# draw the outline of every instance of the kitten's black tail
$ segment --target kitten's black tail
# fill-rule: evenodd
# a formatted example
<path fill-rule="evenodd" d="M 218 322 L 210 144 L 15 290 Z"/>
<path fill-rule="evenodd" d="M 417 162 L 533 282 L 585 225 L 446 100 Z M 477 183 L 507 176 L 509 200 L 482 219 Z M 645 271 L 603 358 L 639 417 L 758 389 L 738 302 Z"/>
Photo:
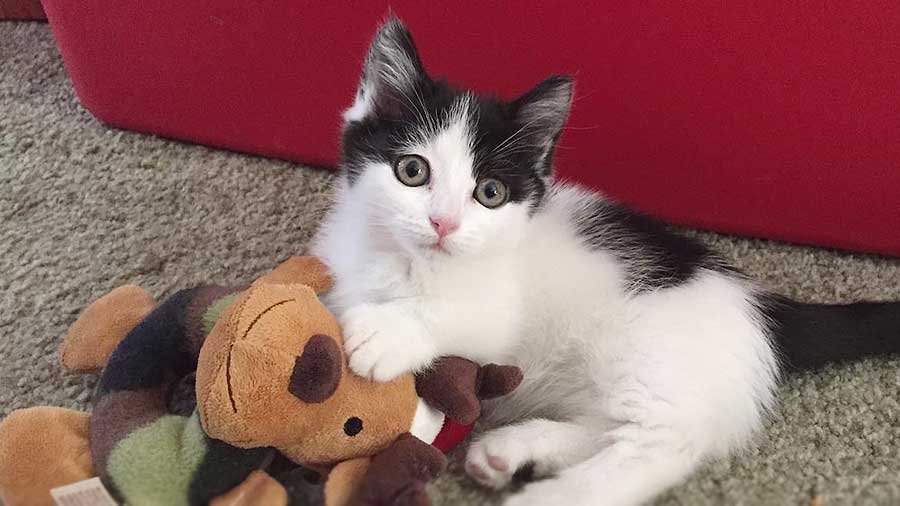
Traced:
<path fill-rule="evenodd" d="M 764 309 L 771 322 L 773 339 L 780 352 L 784 371 L 791 372 L 818 368 L 827 363 L 838 363 L 856 360 L 867 357 L 896 354 L 900 353 L 900 302 L 883 302 L 877 303 L 865 302 L 842 305 L 835 305 L 800 303 L 783 297 L 772 297 Z"/>

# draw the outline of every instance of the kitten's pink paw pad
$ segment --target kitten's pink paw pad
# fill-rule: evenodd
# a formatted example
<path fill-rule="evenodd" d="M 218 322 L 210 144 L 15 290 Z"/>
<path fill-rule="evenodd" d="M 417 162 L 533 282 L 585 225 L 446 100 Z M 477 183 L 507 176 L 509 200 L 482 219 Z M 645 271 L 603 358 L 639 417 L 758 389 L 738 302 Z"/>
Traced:
<path fill-rule="evenodd" d="M 528 462 L 529 455 L 526 447 L 520 443 L 507 440 L 505 437 L 496 437 L 501 434 L 489 432 L 470 446 L 466 458 L 465 471 L 477 482 L 487 487 L 495 489 L 501 489 L 510 483 L 516 470 Z"/>
<path fill-rule="evenodd" d="M 490 475 L 483 469 L 479 465 L 469 462 L 465 464 L 465 470 L 468 475 L 474 479 L 480 482 L 485 482 L 485 484 L 490 481 Z"/>
<path fill-rule="evenodd" d="M 507 472 L 509 469 L 509 464 L 503 458 L 491 455 L 487 455 L 487 461 L 488 465 L 494 469 L 500 472 Z"/>

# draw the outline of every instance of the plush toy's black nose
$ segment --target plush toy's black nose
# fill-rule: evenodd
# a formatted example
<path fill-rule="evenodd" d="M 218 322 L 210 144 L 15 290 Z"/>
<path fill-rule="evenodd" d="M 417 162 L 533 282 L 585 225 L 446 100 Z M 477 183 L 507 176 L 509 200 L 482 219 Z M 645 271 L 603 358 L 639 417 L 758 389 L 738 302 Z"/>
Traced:
<path fill-rule="evenodd" d="M 342 371 L 342 356 L 339 346 L 333 338 L 323 335 L 315 335 L 309 339 L 302 354 L 296 360 L 288 388 L 291 394 L 307 403 L 319 403 L 323 402 L 332 396 L 340 383 Z"/>
<path fill-rule="evenodd" d="M 363 428 L 363 424 L 362 420 L 357 417 L 351 417 L 345 422 L 344 427 L 344 432 L 349 436 L 354 436 L 361 432 Z"/>

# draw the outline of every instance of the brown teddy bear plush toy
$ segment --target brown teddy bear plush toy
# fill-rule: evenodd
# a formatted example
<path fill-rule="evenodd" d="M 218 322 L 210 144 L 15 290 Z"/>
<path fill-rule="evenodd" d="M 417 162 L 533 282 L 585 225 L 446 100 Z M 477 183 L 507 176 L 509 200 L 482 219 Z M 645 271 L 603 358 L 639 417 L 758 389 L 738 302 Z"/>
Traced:
<path fill-rule="evenodd" d="M 428 505 L 424 485 L 446 466 L 442 450 L 465 434 L 459 429 L 473 422 L 480 412 L 480 399 L 502 395 L 516 388 L 522 377 L 515 367 L 491 365 L 482 367 L 461 358 L 444 358 L 418 377 L 407 375 L 388 383 L 376 383 L 353 375 L 348 369 L 339 325 L 316 295 L 331 286 L 327 271 L 316 259 L 305 257 L 292 259 L 244 290 L 209 286 L 182 291 L 146 314 L 149 297 L 142 290 L 131 288 L 111 293 L 87 309 L 73 326 L 61 350 L 63 364 L 73 371 L 97 369 L 106 355 L 96 349 L 113 350 L 99 383 L 89 424 L 81 413 L 55 408 L 33 408 L 12 413 L 0 426 L 0 493 L 9 506 L 21 504 L 51 504 L 48 489 L 98 475 L 114 497 L 129 504 L 287 505 L 290 499 L 272 464 L 283 458 L 326 475 L 324 493 L 327 506 L 399 504 Z M 174 386 L 195 371 L 196 411 L 174 415 L 169 404 Z M 53 438 L 54 444 L 41 446 L 41 438 Z"/>

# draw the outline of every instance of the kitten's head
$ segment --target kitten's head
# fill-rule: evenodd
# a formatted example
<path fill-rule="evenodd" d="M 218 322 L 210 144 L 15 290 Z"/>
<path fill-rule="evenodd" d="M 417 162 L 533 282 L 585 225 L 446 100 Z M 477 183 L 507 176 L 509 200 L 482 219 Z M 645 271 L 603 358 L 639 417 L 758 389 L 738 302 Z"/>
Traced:
<path fill-rule="evenodd" d="M 426 73 L 407 28 L 395 18 L 382 25 L 369 50 L 354 104 L 344 113 L 343 166 L 351 193 L 380 241 L 416 257 L 439 258 L 472 254 L 487 248 L 515 243 L 534 210 L 541 205 L 552 171 L 552 158 L 556 142 L 567 118 L 572 96 L 571 78 L 560 76 L 545 80 L 520 97 L 508 102 L 458 89 L 441 80 L 434 80 Z"/>

